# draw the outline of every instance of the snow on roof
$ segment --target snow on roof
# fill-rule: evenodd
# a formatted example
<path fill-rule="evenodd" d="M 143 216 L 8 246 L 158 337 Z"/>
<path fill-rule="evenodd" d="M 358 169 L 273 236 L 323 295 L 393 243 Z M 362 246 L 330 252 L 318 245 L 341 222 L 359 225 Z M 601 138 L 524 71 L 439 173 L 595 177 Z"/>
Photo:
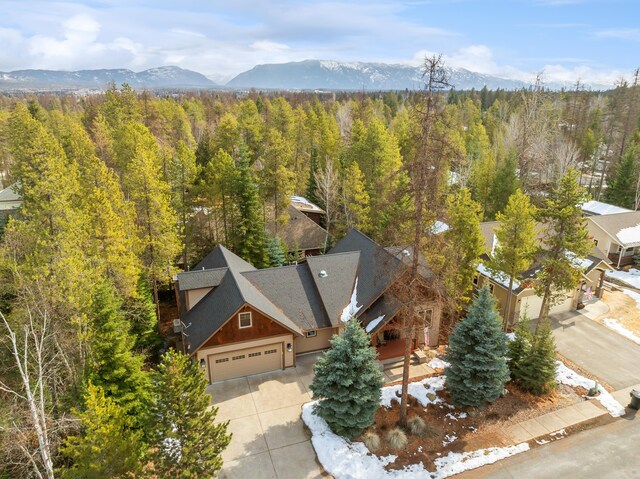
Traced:
<path fill-rule="evenodd" d="M 431 233 L 437 235 L 449 230 L 451 228 L 447 224 L 438 220 L 436 220 L 431 227 Z"/>
<path fill-rule="evenodd" d="M 592 200 L 585 203 L 581 205 L 581 209 L 585 212 L 595 215 L 606 215 L 613 214 L 630 212 L 631 210 L 612 205 L 602 202 Z"/>
<path fill-rule="evenodd" d="M 620 230 L 616 233 L 616 236 L 623 245 L 631 246 L 637 243 L 640 245 L 640 224 L 632 227 L 624 228 Z"/>
<path fill-rule="evenodd" d="M 567 258 L 577 267 L 581 268 L 582 269 L 586 269 L 593 265 L 593 260 L 586 258 L 578 258 L 574 253 L 567 251 L 566 254 Z"/>
<path fill-rule="evenodd" d="M 477 267 L 477 271 L 497 283 L 508 289 L 509 283 L 509 278 L 505 275 L 498 272 L 493 271 L 486 267 L 484 264 L 480 263 Z M 514 280 L 512 285 L 512 289 L 514 290 L 518 289 L 520 285 L 518 281 Z"/>
<path fill-rule="evenodd" d="M 358 306 L 357 303 L 357 292 L 358 278 L 356 277 L 353 291 L 350 302 L 343 310 L 341 314 L 341 321 L 345 323 L 354 318 L 357 313 L 362 307 L 362 305 Z"/>
<path fill-rule="evenodd" d="M 300 196 L 293 195 L 290 200 L 295 208 L 303 210 L 308 211 L 325 212 L 320 208 L 311 202 L 304 197 Z"/>
<path fill-rule="evenodd" d="M 380 315 L 382 316 L 379 316 L 373 320 L 368 324 L 367 325 L 365 329 L 367 333 L 369 333 L 384 319 L 385 315 Z"/>

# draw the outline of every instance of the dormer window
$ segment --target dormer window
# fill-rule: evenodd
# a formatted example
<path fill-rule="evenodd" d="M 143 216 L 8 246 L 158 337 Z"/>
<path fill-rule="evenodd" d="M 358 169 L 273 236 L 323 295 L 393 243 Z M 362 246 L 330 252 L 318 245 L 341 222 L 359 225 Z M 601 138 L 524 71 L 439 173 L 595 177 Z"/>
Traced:
<path fill-rule="evenodd" d="M 239 320 L 239 328 L 248 328 L 252 327 L 252 317 L 251 312 L 243 312 L 238 314 Z"/>
<path fill-rule="evenodd" d="M 308 330 L 310 331 L 306 331 L 306 337 L 309 338 L 316 337 L 317 335 L 317 331 L 315 330 Z"/>

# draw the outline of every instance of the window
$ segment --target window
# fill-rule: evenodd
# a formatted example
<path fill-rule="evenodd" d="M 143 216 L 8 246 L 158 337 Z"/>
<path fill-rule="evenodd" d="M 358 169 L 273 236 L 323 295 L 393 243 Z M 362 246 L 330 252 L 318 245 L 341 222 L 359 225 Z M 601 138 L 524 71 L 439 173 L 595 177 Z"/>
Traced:
<path fill-rule="evenodd" d="M 479 275 L 475 274 L 477 275 L 474 275 L 473 280 L 473 284 L 476 286 L 478 286 L 479 282 Z"/>
<path fill-rule="evenodd" d="M 309 331 L 308 331 L 305 333 L 307 338 L 309 338 L 316 337 L 317 333 L 317 331 L 313 330 Z"/>
<path fill-rule="evenodd" d="M 226 358 L 216 359 L 215 362 L 216 364 L 226 362 L 230 361 L 229 360 L 229 359 L 227 356 Z"/>
<path fill-rule="evenodd" d="M 592 240 L 594 241 L 594 246 L 598 246 L 598 240 L 596 239 Z"/>
<path fill-rule="evenodd" d="M 248 328 L 252 326 L 252 317 L 251 312 L 241 312 L 243 313 L 239 313 L 239 328 Z"/>
<path fill-rule="evenodd" d="M 232 357 L 232 360 L 237 360 L 244 359 L 245 357 L 245 355 L 238 355 L 240 356 L 236 356 Z"/>
<path fill-rule="evenodd" d="M 493 295 L 494 291 L 494 284 L 490 283 L 489 285 L 489 289 L 490 293 L 492 293 Z"/>
<path fill-rule="evenodd" d="M 272 354 L 276 353 L 277 351 L 277 349 L 270 349 L 272 350 L 268 350 L 264 352 L 265 355 Z"/>
<path fill-rule="evenodd" d="M 261 355 L 261 352 L 256 352 L 252 353 L 250 353 L 247 355 L 251 358 L 252 357 L 256 357 Z"/>

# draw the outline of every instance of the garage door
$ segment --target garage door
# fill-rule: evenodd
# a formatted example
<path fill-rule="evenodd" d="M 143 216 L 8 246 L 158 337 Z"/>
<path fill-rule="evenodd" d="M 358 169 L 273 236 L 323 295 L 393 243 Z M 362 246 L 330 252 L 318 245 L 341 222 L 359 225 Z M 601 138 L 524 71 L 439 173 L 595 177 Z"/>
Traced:
<path fill-rule="evenodd" d="M 542 304 L 542 298 L 534 295 L 522 299 L 520 310 L 520 314 L 523 314 L 526 306 L 528 306 L 527 315 L 529 319 L 534 319 L 538 318 Z M 550 310 L 550 314 L 554 314 L 562 312 L 570 311 L 573 303 L 572 297 L 564 298 L 559 304 L 554 305 Z"/>
<path fill-rule="evenodd" d="M 282 369 L 282 342 L 272 344 L 217 354 L 209 355 L 208 358 L 209 369 L 212 382 L 266 372 L 279 369 Z"/>

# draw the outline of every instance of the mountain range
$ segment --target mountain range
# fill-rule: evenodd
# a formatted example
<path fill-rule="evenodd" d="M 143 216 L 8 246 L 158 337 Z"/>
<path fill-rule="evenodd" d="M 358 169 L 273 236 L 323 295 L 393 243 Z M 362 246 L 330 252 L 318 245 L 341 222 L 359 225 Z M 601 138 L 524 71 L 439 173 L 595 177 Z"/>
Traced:
<path fill-rule="evenodd" d="M 217 88 L 238 89 L 309 90 L 364 90 L 368 91 L 391 90 L 416 90 L 422 88 L 424 84 L 420 67 L 398 64 L 307 60 L 278 64 L 261 64 L 236 76 L 223 85 L 217 83 L 199 73 L 173 66 L 158 67 L 136 73 L 127 69 L 107 69 L 68 71 L 40 70 L 21 70 L 4 73 L 0 71 L 0 91 L 38 90 L 44 91 L 90 89 L 103 90 L 111 83 L 118 85 L 126 83 L 137 89 L 212 89 Z M 451 86 L 458 90 L 481 89 L 485 86 L 489 89 L 514 90 L 530 86 L 525 82 L 483 74 L 460 68 L 447 68 Z M 571 88 L 571 85 L 545 84 L 549 89 Z M 611 87 L 600 85 L 590 85 L 594 89 L 606 89 Z"/>
<path fill-rule="evenodd" d="M 226 87 L 239 88 L 289 89 L 313 90 L 318 89 L 341 90 L 418 90 L 424 85 L 421 68 L 399 64 L 352 62 L 341 62 L 317 60 L 307 60 L 280 64 L 270 64 L 258 65 L 248 71 L 238 75 L 227 83 Z M 488 88 L 495 89 L 499 88 L 513 90 L 527 85 L 523 82 L 477 73 L 464 69 L 447 68 L 450 84 L 455 88 L 460 90 Z"/>
<path fill-rule="evenodd" d="M 172 88 L 191 89 L 212 88 L 218 85 L 200 73 L 173 66 L 166 66 L 146 70 L 137 73 L 127 69 L 105 69 L 70 71 L 38 70 L 19 70 L 5 73 L 0 71 L 0 90 L 57 90 L 92 89 L 104 89 L 111 83 L 118 85 L 126 83 L 135 88 Z"/>

